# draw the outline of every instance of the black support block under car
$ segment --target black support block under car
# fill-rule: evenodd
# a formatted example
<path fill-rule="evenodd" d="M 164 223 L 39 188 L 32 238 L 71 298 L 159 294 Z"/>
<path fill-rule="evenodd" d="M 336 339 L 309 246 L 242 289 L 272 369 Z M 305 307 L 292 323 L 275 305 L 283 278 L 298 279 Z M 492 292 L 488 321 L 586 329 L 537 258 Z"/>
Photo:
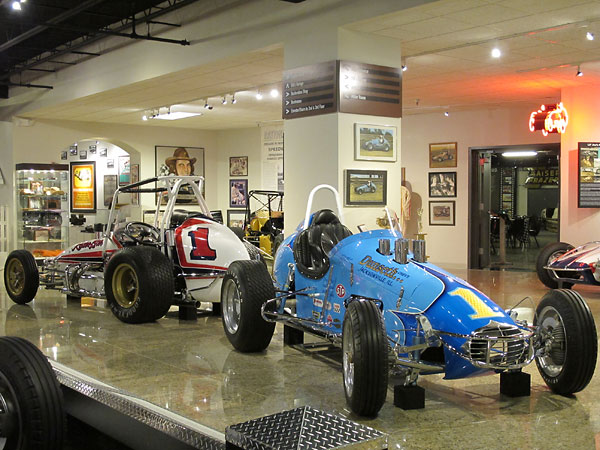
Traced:
<path fill-rule="evenodd" d="M 425 391 L 422 387 L 415 385 L 404 386 L 402 385 L 396 385 L 394 388 L 394 405 L 404 410 L 423 409 L 425 406 Z"/>
<path fill-rule="evenodd" d="M 509 397 L 515 397 L 530 396 L 531 376 L 527 373 L 519 371 L 514 372 L 502 372 L 500 375 L 500 393 Z"/>
<path fill-rule="evenodd" d="M 300 345 L 304 343 L 304 332 L 300 330 L 294 328 L 284 324 L 284 345 Z"/>

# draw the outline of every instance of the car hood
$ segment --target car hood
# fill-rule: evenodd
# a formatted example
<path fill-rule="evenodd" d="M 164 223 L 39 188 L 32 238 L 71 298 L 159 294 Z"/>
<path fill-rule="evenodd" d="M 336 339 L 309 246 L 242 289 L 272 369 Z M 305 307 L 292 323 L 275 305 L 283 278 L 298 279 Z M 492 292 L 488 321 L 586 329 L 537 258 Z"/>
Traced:
<path fill-rule="evenodd" d="M 600 241 L 591 242 L 575 248 L 551 262 L 548 266 L 555 269 L 586 269 L 590 266 L 588 265 L 597 262 L 600 258 Z"/>

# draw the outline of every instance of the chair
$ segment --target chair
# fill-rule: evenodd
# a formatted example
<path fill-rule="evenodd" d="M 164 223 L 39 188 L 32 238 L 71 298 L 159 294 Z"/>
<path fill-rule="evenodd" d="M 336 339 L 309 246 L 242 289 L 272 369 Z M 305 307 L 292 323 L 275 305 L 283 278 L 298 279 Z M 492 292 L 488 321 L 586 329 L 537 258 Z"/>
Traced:
<path fill-rule="evenodd" d="M 539 248 L 539 243 L 537 239 L 537 236 L 541 230 L 542 225 L 541 221 L 538 217 L 534 215 L 535 216 L 531 216 L 529 224 L 529 236 L 533 237 L 536 243 L 537 248 Z"/>

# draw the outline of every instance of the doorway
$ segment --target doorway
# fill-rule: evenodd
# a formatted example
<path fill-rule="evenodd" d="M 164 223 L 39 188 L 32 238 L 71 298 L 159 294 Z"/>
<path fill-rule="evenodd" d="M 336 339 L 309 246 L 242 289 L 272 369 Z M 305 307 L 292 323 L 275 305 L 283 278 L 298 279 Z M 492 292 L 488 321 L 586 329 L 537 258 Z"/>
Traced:
<path fill-rule="evenodd" d="M 560 143 L 533 145 L 470 148 L 470 187 L 469 268 L 500 270 L 535 271 L 535 263 L 540 250 L 547 244 L 559 241 L 560 163 Z"/>

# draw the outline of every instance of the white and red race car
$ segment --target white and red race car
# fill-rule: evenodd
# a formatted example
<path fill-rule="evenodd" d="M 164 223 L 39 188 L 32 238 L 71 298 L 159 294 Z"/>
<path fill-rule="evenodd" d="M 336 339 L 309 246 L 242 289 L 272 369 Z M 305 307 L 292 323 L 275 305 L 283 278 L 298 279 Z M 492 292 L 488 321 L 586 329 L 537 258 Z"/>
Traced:
<path fill-rule="evenodd" d="M 260 259 L 260 252 L 256 247 L 239 239 L 233 231 L 214 220 L 201 193 L 203 178 L 199 176 L 160 176 L 121 187 L 114 194 L 107 226 L 101 237 L 74 245 L 57 256 L 44 260 L 39 268 L 33 255 L 25 250 L 16 250 L 10 253 L 5 264 L 4 279 L 7 293 L 14 302 L 24 304 L 34 299 L 40 285 L 48 289 L 58 289 L 71 298 L 90 297 L 105 298 L 115 316 L 126 323 L 142 323 L 156 320 L 164 316 L 173 304 L 198 306 L 200 302 L 213 302 L 213 311 L 220 311 L 221 281 L 231 263 L 237 260 Z M 149 193 L 159 193 L 154 223 L 130 222 L 119 223 L 117 206 L 119 194 Z M 187 210 L 175 209 L 178 196 L 196 200 L 194 204 L 186 203 Z M 162 200 L 166 196 L 166 206 Z"/>

